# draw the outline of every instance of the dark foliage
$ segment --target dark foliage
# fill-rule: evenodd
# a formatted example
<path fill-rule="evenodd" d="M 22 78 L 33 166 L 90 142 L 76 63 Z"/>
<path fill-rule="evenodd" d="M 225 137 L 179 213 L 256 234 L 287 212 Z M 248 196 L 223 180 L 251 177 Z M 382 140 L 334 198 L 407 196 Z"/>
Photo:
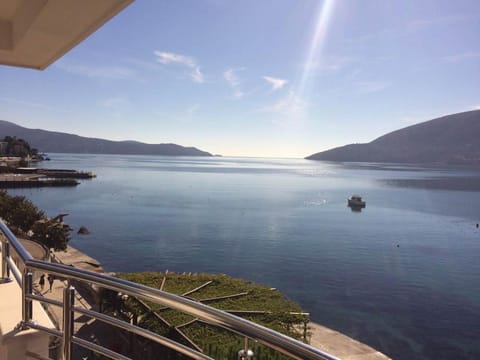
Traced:
<path fill-rule="evenodd" d="M 0 191 L 0 216 L 7 224 L 13 232 L 17 235 L 25 236 L 29 231 L 33 232 L 31 239 L 43 244 L 49 248 L 53 248 L 56 250 L 62 250 L 66 249 L 70 236 L 71 228 L 66 224 L 46 217 L 43 211 L 39 210 L 31 201 L 22 196 L 12 196 L 4 191 Z"/>
<path fill-rule="evenodd" d="M 5 136 L 2 141 L 6 143 L 6 147 L 1 150 L 3 150 L 1 155 L 12 156 L 25 157 L 32 154 L 32 150 L 28 142 L 22 139 L 10 136 Z"/>

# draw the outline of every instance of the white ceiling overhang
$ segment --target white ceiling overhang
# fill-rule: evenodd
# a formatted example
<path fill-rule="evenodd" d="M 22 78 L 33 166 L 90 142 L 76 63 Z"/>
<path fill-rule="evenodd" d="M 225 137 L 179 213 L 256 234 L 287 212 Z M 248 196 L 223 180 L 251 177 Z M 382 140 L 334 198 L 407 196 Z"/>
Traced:
<path fill-rule="evenodd" d="M 134 0 L 0 0 L 0 64 L 38 69 L 42 70 L 66 53 L 86 38 L 133 1 Z"/>

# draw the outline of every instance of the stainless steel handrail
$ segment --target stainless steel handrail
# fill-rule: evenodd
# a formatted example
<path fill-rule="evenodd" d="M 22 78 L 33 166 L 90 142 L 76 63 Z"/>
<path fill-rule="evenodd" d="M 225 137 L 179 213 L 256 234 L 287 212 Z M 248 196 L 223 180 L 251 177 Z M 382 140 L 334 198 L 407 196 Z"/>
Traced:
<path fill-rule="evenodd" d="M 296 359 L 320 360 L 318 359 L 337 360 L 338 358 L 304 343 L 272 330 L 239 317 L 186 298 L 156 289 L 110 276 L 59 264 L 56 264 L 34 259 L 25 249 L 4 223 L 0 219 L 0 228 L 9 243 L 18 255 L 25 268 L 24 276 L 20 285 L 24 292 L 30 292 L 23 294 L 25 308 L 33 300 L 40 300 L 31 293 L 31 274 L 28 278 L 28 271 L 36 270 L 43 271 L 64 278 L 69 282 L 73 280 L 90 283 L 141 299 L 151 301 L 190 315 L 214 326 L 223 328 L 251 339 Z M 161 344 L 195 358 L 209 358 L 204 355 L 200 357 L 198 352 L 189 348 L 185 351 L 185 346 L 169 340 Z M 159 340 L 149 334 L 148 330 L 138 328 L 133 325 L 126 323 L 122 328 L 146 337 L 159 343 Z M 93 344 L 89 347 L 85 342 L 72 336 L 62 331 L 62 337 L 70 336 L 71 342 L 99 351 L 98 345 Z M 82 313 L 101 320 L 103 314 L 89 310 L 83 310 Z M 65 349 L 64 343 L 64 357 L 68 360 L 69 349 Z M 106 355 L 111 355 L 108 349 L 103 348 L 102 352 Z M 27 307 L 24 317 L 32 314 Z M 24 325 L 28 326 L 29 320 L 24 318 Z M 175 345 L 182 346 L 181 352 Z"/>
<path fill-rule="evenodd" d="M 6 237 L 10 244 L 12 246 L 23 262 L 30 260 L 34 259 L 33 258 L 30 254 L 21 244 L 16 238 L 14 234 L 11 231 L 4 223 L 4 222 L 0 220 L 0 228 L 3 233 Z"/>

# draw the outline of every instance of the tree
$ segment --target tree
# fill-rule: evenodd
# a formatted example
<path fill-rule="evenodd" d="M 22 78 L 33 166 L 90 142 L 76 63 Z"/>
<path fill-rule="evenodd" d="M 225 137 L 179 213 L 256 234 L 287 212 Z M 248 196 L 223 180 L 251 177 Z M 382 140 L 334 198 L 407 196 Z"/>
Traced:
<path fill-rule="evenodd" d="M 18 138 L 9 136 L 5 136 L 3 140 L 3 141 L 7 143 L 5 153 L 9 156 L 13 156 L 26 157 L 33 154 L 32 150 L 29 143 L 23 139 Z"/>
<path fill-rule="evenodd" d="M 29 231 L 35 223 L 45 217 L 44 213 L 40 210 L 29 200 L 22 196 L 11 196 L 4 191 L 0 191 L 0 215 L 9 225 L 20 229 L 25 233 Z"/>
<path fill-rule="evenodd" d="M 70 235 L 71 229 L 69 225 L 59 221 L 51 219 L 42 219 L 34 223 L 32 230 L 33 234 L 31 238 L 36 241 L 43 244 L 49 248 L 52 248 L 56 250 L 65 250 L 70 239 Z"/>
<path fill-rule="evenodd" d="M 33 233 L 31 239 L 56 250 L 62 250 L 66 249 L 70 236 L 71 229 L 70 226 L 56 219 L 50 219 L 29 200 L 22 196 L 12 196 L 4 191 L 0 191 L 0 217 L 3 218 L 14 234 L 24 236 L 31 230 Z"/>

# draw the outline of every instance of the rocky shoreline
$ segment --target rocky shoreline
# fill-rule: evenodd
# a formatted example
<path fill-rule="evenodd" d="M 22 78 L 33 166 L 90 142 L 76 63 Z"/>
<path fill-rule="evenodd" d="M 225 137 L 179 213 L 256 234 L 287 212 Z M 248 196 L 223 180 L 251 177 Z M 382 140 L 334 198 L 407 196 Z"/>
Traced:
<path fill-rule="evenodd" d="M 101 265 L 99 261 L 93 258 L 73 247 L 68 245 L 66 250 L 61 250 L 55 251 L 51 253 L 52 258 L 52 262 L 56 262 L 62 264 L 76 267 L 80 269 L 91 271 L 99 273 L 105 273 L 105 271 Z"/>

